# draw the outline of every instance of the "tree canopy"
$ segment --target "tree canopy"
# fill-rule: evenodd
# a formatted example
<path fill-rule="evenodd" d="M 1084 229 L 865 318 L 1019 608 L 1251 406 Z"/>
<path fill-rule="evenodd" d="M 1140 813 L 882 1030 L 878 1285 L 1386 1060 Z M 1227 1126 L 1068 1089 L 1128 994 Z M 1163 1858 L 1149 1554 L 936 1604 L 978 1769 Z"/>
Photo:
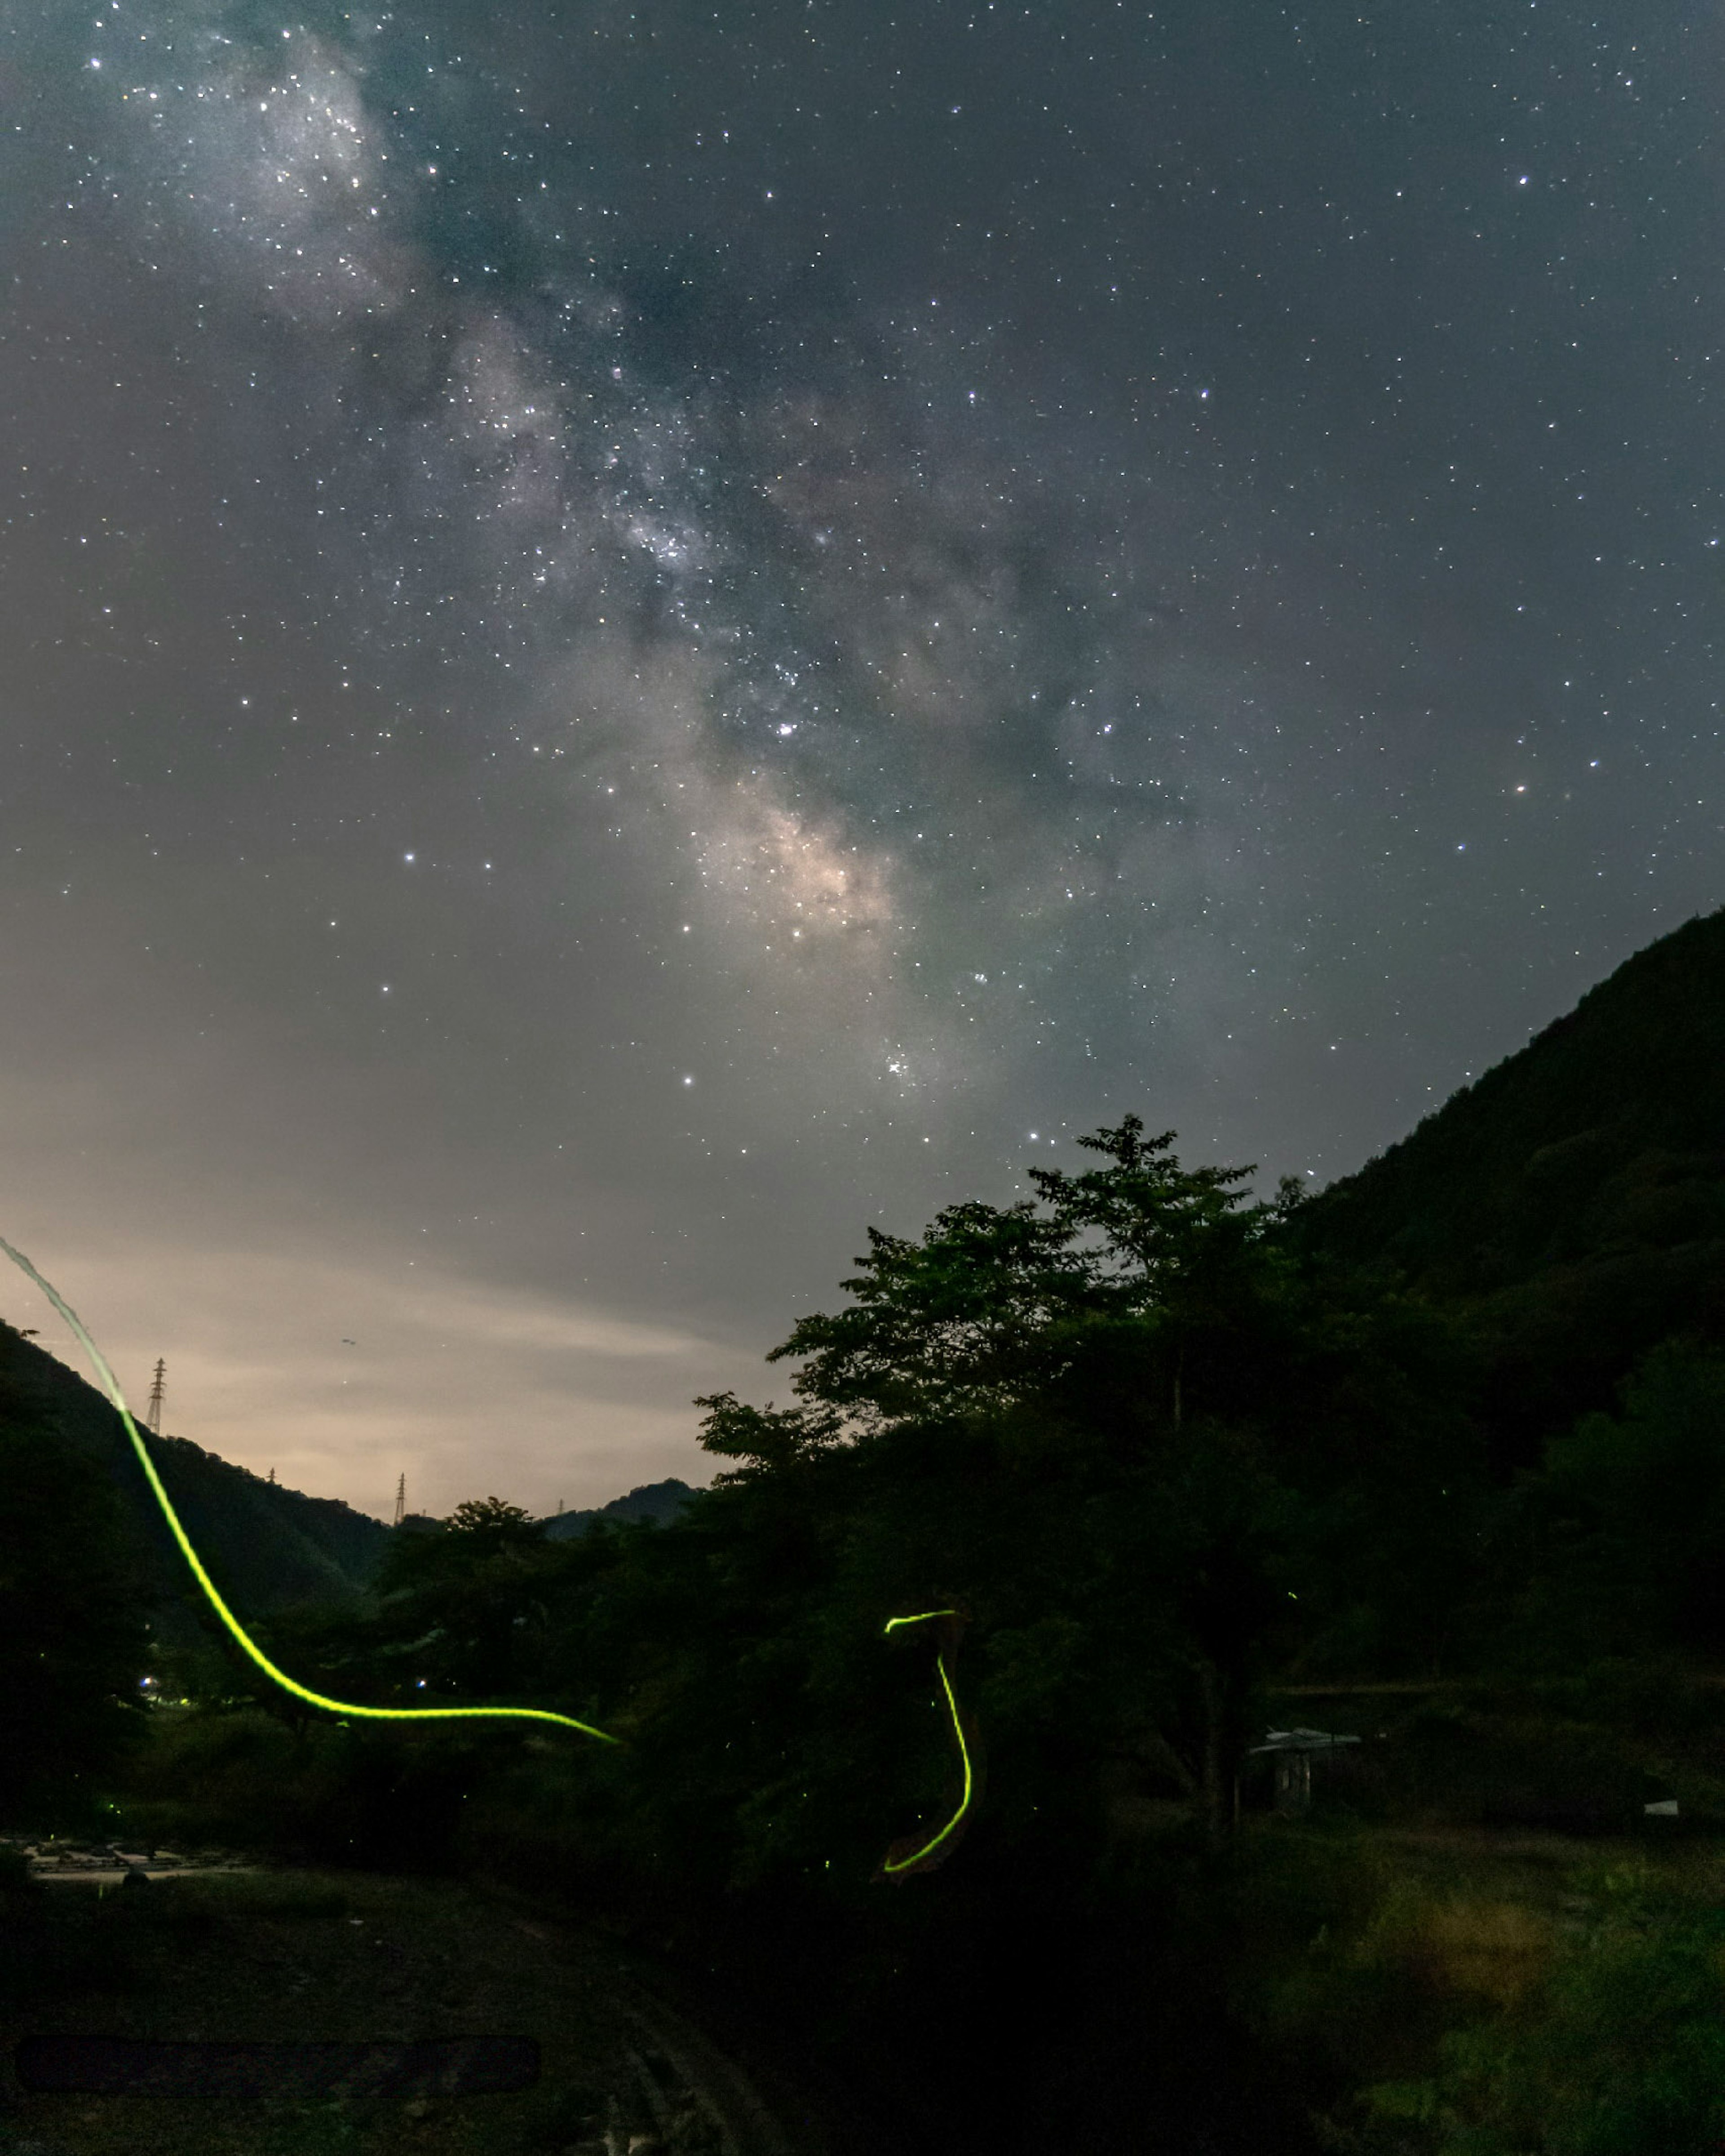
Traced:
<path fill-rule="evenodd" d="M 804 1409 L 744 1409 L 728 1394 L 708 1398 L 707 1449 L 767 1467 L 898 1424 L 1027 1409 L 1137 1430 L 1178 1424 L 1195 1407 L 1223 1411 L 1231 1404 L 1222 1372 L 1240 1368 L 1243 1326 L 1268 1342 L 1287 1282 L 1276 1235 L 1298 1199 L 1298 1184 L 1286 1179 L 1276 1201 L 1250 1204 L 1238 1188 L 1251 1168 L 1183 1168 L 1172 1152 L 1173 1132 L 1147 1139 L 1139 1117 L 1077 1142 L 1110 1163 L 1082 1173 L 1033 1168 L 1038 1197 L 1002 1208 L 973 1200 L 945 1209 L 918 1241 L 870 1227 L 857 1274 L 841 1283 L 853 1300 L 846 1310 L 804 1317 L 768 1360 L 800 1359 L 792 1386 Z"/>

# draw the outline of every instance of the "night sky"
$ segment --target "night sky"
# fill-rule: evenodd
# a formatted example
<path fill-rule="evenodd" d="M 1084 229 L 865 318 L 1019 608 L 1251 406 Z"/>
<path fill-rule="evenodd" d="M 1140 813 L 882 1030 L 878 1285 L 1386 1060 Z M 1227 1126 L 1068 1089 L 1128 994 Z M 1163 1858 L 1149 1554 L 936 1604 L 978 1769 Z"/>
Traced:
<path fill-rule="evenodd" d="M 866 1222 L 916 1235 L 946 1203 L 1019 1195 L 1027 1163 L 1079 1164 L 1072 1138 L 1135 1111 L 1186 1158 L 1327 1180 L 1354 1169 L 1640 946 L 1725 898 L 1718 636 L 1725 598 L 1725 18 L 1691 1 L 1367 8 L 801 0 L 282 9 L 250 0 L 6 0 L 0 55 L 0 1224 L 81 1310 L 137 1401 L 166 1357 L 168 1429 L 299 1486 L 387 1513 L 399 1472 L 422 1510 L 493 1491 L 542 1511 L 672 1474 L 707 1481 L 692 1394 L 786 1395 L 760 1358 L 804 1312 L 834 1306 Z M 18 1279 L 0 1314 L 52 1328 Z"/>

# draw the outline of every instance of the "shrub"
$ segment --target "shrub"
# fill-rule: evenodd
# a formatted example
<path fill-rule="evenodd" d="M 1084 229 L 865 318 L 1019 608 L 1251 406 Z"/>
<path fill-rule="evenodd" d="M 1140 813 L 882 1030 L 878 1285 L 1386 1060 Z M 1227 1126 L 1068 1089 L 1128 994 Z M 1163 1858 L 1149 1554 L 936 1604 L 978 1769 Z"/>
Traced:
<path fill-rule="evenodd" d="M 1725 2129 L 1725 1912 L 1681 1903 L 1652 1889 L 1644 1870 L 1632 1868 L 1600 1873 L 1592 1881 L 1603 1908 L 1592 1931 L 1499 2015 L 1453 2032 L 1443 2041 L 1440 2071 L 1427 2080 L 1379 2085 L 1367 2092 L 1368 2107 L 1378 2118 L 1424 2124 L 1438 2156 L 1711 2156 Z"/>

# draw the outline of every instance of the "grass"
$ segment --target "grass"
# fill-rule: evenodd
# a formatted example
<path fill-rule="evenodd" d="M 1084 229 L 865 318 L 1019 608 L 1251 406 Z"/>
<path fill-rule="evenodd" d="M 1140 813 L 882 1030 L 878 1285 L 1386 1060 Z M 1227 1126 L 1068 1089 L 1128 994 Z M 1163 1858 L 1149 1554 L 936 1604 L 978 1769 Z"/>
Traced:
<path fill-rule="evenodd" d="M 1348 2093 L 1313 2120 L 1323 2144 L 1348 2156 L 1715 2156 L 1725 2121 L 1725 1840 L 1578 1837 L 1524 1829 L 1373 1824 L 1334 1815 L 1250 1822 L 1235 1892 L 1242 1945 L 1236 1981 L 1241 2015 L 1289 2062 L 1317 2063 Z"/>

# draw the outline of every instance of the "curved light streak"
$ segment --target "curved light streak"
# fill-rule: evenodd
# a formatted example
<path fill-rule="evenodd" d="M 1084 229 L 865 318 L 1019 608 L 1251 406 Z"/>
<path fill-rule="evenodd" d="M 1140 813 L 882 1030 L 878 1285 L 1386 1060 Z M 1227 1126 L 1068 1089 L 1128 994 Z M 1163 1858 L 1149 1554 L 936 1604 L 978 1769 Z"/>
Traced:
<path fill-rule="evenodd" d="M 953 1835 L 970 1809 L 973 1791 L 973 1772 L 970 1753 L 943 1652 L 937 1650 L 937 1668 L 951 1716 L 963 1768 L 963 1788 L 958 1806 L 951 1817 L 924 1845 L 895 1861 L 890 1855 L 881 1861 L 880 1876 L 893 1878 L 921 1867 Z M 893 1618 L 886 1622 L 884 1630 L 886 1635 L 902 1626 L 959 1615 L 956 1609 L 942 1609 Z"/>
<path fill-rule="evenodd" d="M 239 1648 L 274 1684 L 308 1705 L 342 1717 L 401 1722 L 421 1722 L 435 1719 L 521 1719 L 571 1728 L 607 1744 L 621 1745 L 622 1740 L 578 1719 L 547 1710 L 501 1706 L 419 1708 L 386 1708 L 344 1702 L 317 1693 L 288 1676 L 270 1661 L 234 1614 L 214 1585 L 185 1531 L 139 1433 L 112 1371 L 76 1313 L 24 1255 L 1 1237 L 0 1248 L 42 1291 L 70 1327 L 92 1363 L 108 1395 L 121 1416 L 132 1446 L 171 1533 L 214 1612 Z"/>

